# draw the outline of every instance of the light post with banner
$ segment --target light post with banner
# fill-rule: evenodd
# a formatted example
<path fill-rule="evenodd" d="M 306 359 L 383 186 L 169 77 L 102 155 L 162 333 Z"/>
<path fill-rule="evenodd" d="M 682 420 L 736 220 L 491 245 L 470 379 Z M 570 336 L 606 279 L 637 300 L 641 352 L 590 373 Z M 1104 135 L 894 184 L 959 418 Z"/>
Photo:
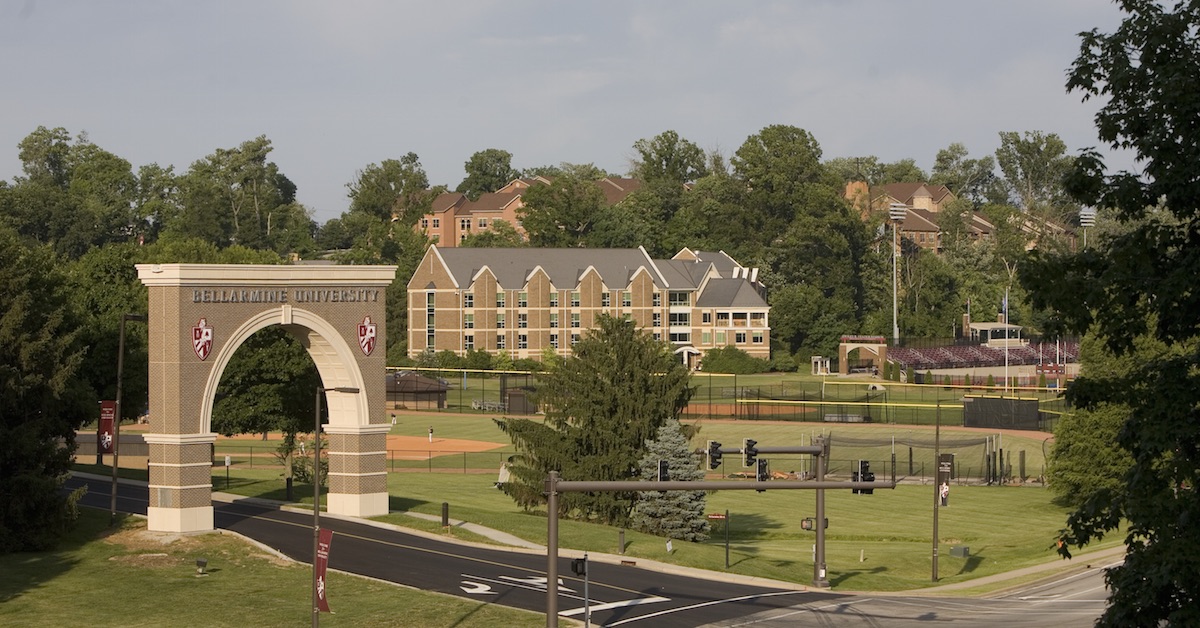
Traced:
<path fill-rule="evenodd" d="M 320 471 L 321 427 L 321 397 L 327 391 L 352 394 L 358 394 L 359 388 L 345 387 L 326 388 L 317 386 L 315 397 L 315 406 L 312 481 L 314 489 L 313 523 L 312 604 L 312 627 L 319 626 L 320 612 L 330 612 L 327 599 L 327 588 L 325 582 L 325 576 L 332 536 L 332 530 L 320 530 L 320 491 L 321 475 Z"/>
<path fill-rule="evenodd" d="M 114 414 L 112 437 L 112 471 L 110 517 L 110 526 L 116 522 L 119 454 L 119 445 L 123 380 L 124 347 L 125 343 L 125 330 L 127 321 L 146 321 L 147 317 L 141 314 L 127 313 L 121 317 L 118 348 L 116 383 L 116 394 L 113 402 Z"/>

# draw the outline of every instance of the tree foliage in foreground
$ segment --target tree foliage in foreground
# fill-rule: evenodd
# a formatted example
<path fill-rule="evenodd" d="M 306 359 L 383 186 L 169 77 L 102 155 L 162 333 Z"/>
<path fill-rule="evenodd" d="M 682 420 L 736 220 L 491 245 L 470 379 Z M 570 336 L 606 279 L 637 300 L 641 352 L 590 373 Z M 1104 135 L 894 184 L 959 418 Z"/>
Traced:
<path fill-rule="evenodd" d="M 75 377 L 85 352 L 78 342 L 78 322 L 59 267 L 47 247 L 27 248 L 19 244 L 15 232 L 0 228 L 0 479 L 0 553 L 50 549 L 74 522 L 74 499 L 61 491 L 76 448 L 75 432 L 83 423 L 90 407 Z"/>
<path fill-rule="evenodd" d="M 1200 295 L 1194 284 L 1200 269 L 1200 134 L 1193 132 L 1200 112 L 1200 0 L 1184 0 L 1171 5 L 1151 0 L 1124 0 L 1119 3 L 1128 16 L 1114 33 L 1083 32 L 1081 51 L 1069 73 L 1067 88 L 1105 101 L 1096 117 L 1100 139 L 1112 147 L 1135 151 L 1143 173 L 1108 173 L 1098 153 L 1086 150 L 1076 161 L 1067 188 L 1081 204 L 1114 209 L 1120 220 L 1137 225 L 1103 244 L 1072 255 L 1040 255 L 1021 272 L 1037 303 L 1055 309 L 1065 324 L 1077 330 L 1093 330 L 1117 356 L 1131 355 L 1137 339 L 1149 335 L 1173 350 L 1137 363 L 1125 375 L 1095 376 L 1085 371 L 1068 392 L 1076 405 L 1093 410 L 1107 403 L 1129 403 L 1129 416 L 1120 429 L 1117 442 L 1133 459 L 1117 490 L 1100 490 L 1069 517 L 1061 548 L 1064 555 L 1128 523 L 1124 564 L 1108 570 L 1109 605 L 1098 624 L 1105 626 L 1200 626 L 1200 497 L 1196 494 L 1200 473 Z"/>
<path fill-rule="evenodd" d="M 707 540 L 710 526 L 706 518 L 706 493 L 702 491 L 645 491 L 639 493 L 631 517 L 631 527 L 640 531 L 669 538 L 697 542 Z M 647 440 L 644 454 L 638 464 L 638 474 L 641 480 L 653 481 L 657 479 L 659 461 L 667 461 L 670 481 L 698 481 L 704 479 L 704 473 L 689 446 L 689 441 L 679 421 L 673 418 L 661 426 L 653 440 Z"/>
<path fill-rule="evenodd" d="M 545 502 L 544 487 L 549 471 L 558 470 L 563 480 L 627 480 L 637 470 L 645 445 L 669 419 L 677 419 L 693 393 L 687 368 L 674 356 L 666 343 L 657 340 L 621 318 L 600 316 L 594 329 L 577 344 L 571 356 L 557 363 L 540 380 L 536 400 L 546 411 L 544 422 L 521 418 L 497 419 L 498 426 L 511 437 L 518 453 L 511 464 L 512 480 L 502 488 L 519 504 L 529 510 Z M 566 493 L 560 497 L 560 515 L 611 524 L 626 524 L 634 494 L 607 493 Z"/>

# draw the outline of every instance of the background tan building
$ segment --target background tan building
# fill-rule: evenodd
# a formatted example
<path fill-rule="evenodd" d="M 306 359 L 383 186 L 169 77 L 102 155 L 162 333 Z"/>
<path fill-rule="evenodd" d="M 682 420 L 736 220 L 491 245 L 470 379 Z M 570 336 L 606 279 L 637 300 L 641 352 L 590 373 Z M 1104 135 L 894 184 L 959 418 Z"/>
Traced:
<path fill-rule="evenodd" d="M 743 267 L 723 252 L 700 252 L 684 249 L 669 260 L 653 260 L 644 249 L 442 248 L 432 245 L 408 284 L 409 329 L 408 352 L 413 359 L 428 350 L 505 352 L 515 359 L 540 357 L 547 348 L 562 356 L 592 328 L 599 314 L 627 317 L 660 339 L 670 342 L 683 362 L 694 368 L 706 350 L 732 345 L 764 360 L 770 357 L 769 309 L 757 280 L 757 270 Z"/>

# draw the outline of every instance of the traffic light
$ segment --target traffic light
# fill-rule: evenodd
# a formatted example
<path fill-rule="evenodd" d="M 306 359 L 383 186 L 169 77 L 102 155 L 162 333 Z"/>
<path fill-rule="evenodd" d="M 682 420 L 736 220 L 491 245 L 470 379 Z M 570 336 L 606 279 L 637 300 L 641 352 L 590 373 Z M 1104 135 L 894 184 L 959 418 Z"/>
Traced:
<path fill-rule="evenodd" d="M 669 464 L 667 460 L 658 460 L 658 481 L 665 481 L 669 480 Z"/>
<path fill-rule="evenodd" d="M 856 475 L 859 481 L 867 482 L 871 482 L 875 480 L 875 476 L 873 472 L 870 472 L 869 461 L 865 460 L 859 460 L 859 470 Z M 865 488 L 854 492 L 859 492 L 863 494 L 873 494 L 873 488 Z"/>
<path fill-rule="evenodd" d="M 742 451 L 744 458 L 744 465 L 742 466 L 749 467 L 754 466 L 758 451 L 756 448 L 757 441 L 752 439 L 743 439 Z"/>
<path fill-rule="evenodd" d="M 764 459 L 757 459 L 756 480 L 759 482 L 764 482 L 770 480 L 768 460 Z"/>
<path fill-rule="evenodd" d="M 852 471 L 852 482 L 856 482 L 860 481 L 860 473 L 862 466 L 863 461 L 859 460 L 856 466 Z M 858 488 L 852 488 L 852 494 L 858 494 L 862 491 Z"/>
<path fill-rule="evenodd" d="M 722 445 L 720 442 L 709 440 L 707 449 L 708 463 L 708 469 L 717 469 L 721 464 L 722 454 L 720 450 Z"/>
<path fill-rule="evenodd" d="M 585 557 L 581 558 L 572 559 L 571 564 L 571 571 L 577 576 L 585 576 L 587 573 L 587 558 L 585 554 Z"/>

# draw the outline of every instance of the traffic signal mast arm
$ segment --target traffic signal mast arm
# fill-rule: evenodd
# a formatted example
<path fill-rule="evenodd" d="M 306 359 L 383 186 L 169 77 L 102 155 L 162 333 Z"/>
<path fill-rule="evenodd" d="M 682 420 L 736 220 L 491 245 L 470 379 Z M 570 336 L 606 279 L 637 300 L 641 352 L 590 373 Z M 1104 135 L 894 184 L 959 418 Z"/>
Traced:
<path fill-rule="evenodd" d="M 698 490 L 702 491 L 725 490 L 762 490 L 765 483 L 771 489 L 874 489 L 895 488 L 895 483 L 890 481 L 859 482 L 827 481 L 775 480 L 768 483 L 731 480 L 703 481 L 660 481 L 651 483 L 636 481 L 554 481 L 554 490 L 560 493 L 567 492 L 612 492 L 637 491 Z"/>
<path fill-rule="evenodd" d="M 787 453 L 785 454 L 806 454 L 819 455 L 823 453 L 823 448 L 819 446 L 765 446 L 763 447 L 755 447 L 756 452 L 760 454 Z M 745 450 L 741 448 L 722 447 L 714 450 L 721 454 L 744 454 Z"/>

